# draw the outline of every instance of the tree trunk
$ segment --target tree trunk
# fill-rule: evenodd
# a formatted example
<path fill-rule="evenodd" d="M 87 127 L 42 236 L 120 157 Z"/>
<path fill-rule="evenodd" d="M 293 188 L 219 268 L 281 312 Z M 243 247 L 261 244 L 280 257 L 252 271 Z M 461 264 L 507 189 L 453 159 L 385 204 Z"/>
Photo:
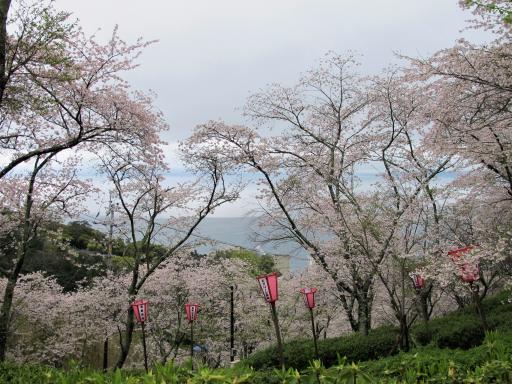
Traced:
<path fill-rule="evenodd" d="M 123 366 L 129 353 L 130 348 L 133 336 L 134 324 L 134 314 L 131 306 L 128 311 L 127 317 L 127 321 L 124 333 L 124 337 L 120 331 L 120 353 L 116 363 L 114 367 L 121 369 Z"/>
<path fill-rule="evenodd" d="M 11 316 L 11 310 L 14 291 L 17 281 L 18 275 L 11 274 L 8 279 L 7 285 L 3 297 L 3 301 L 0 314 L 0 361 L 4 361 L 5 359 L 8 338 L 10 325 Z"/>
<path fill-rule="evenodd" d="M 6 63 L 7 59 L 7 24 L 8 14 L 11 2 L 11 0 L 0 0 L 0 105 L 2 105 L 4 96 L 5 90 L 7 83 Z"/>
<path fill-rule="evenodd" d="M 47 160 L 38 165 L 37 161 L 31 176 L 28 187 L 24 210 L 23 231 L 18 246 L 16 260 L 15 264 L 11 272 L 9 273 L 8 280 L 4 293 L 2 306 L 0 312 L 0 361 L 4 361 L 6 353 L 11 317 L 11 310 L 14 293 L 15 288 L 24 263 L 28 248 L 28 244 L 30 240 L 33 227 L 31 219 L 31 210 L 33 203 L 33 198 L 32 198 L 36 176 Z"/>
<path fill-rule="evenodd" d="M 367 292 L 363 292 L 362 294 L 357 297 L 358 310 L 357 329 L 356 331 L 364 335 L 368 335 L 371 328 L 371 321 L 372 301 Z"/>
<path fill-rule="evenodd" d="M 347 292 L 338 285 L 337 287 L 340 294 L 340 300 L 350 325 L 353 332 L 358 332 L 364 335 L 368 335 L 369 331 L 371 328 L 371 316 L 373 300 L 371 290 L 371 286 L 360 289 L 351 294 L 350 301 L 347 301 L 346 297 L 344 296 Z"/>
<path fill-rule="evenodd" d="M 7 284 L 4 293 L 2 306 L 0 312 L 0 361 L 4 361 L 6 352 L 11 316 L 11 310 L 15 287 L 23 266 L 28 246 L 30 227 L 30 223 L 27 223 L 19 248 L 16 263 L 11 273 L 9 274 Z"/>
<path fill-rule="evenodd" d="M 409 329 L 406 316 L 402 314 L 400 318 L 400 349 L 405 352 L 408 352 L 410 348 L 409 333 Z"/>
<path fill-rule="evenodd" d="M 420 290 L 421 291 L 417 291 L 417 297 L 419 309 L 419 313 L 424 323 L 427 324 L 429 320 L 430 314 L 429 316 L 428 299 L 429 292 L 424 292 Z"/>
<path fill-rule="evenodd" d="M 471 283 L 470 288 L 472 292 L 473 300 L 475 307 L 477 315 L 478 315 L 484 331 L 488 331 L 489 329 L 484 311 L 481 303 L 481 299 L 479 295 L 479 288 L 477 284 L 472 284 Z"/>
<path fill-rule="evenodd" d="M 109 338 L 107 335 L 104 340 L 103 351 L 103 360 L 102 364 L 103 368 L 103 372 L 106 372 L 108 369 L 108 362 L 109 344 Z"/>

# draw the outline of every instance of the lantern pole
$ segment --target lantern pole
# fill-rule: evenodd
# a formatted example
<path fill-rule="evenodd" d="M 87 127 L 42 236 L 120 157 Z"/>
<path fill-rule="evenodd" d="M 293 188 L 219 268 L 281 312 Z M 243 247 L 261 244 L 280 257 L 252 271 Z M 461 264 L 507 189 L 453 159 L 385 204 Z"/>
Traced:
<path fill-rule="evenodd" d="M 317 339 L 316 335 L 314 317 L 313 308 L 309 308 L 310 316 L 311 319 L 312 333 L 314 343 L 315 357 L 318 361 L 319 357 L 319 353 L 318 350 Z"/>
<path fill-rule="evenodd" d="M 148 300 L 137 300 L 132 302 L 129 310 L 131 314 L 135 315 L 137 322 L 141 324 L 142 335 L 142 339 L 144 358 L 144 363 L 145 371 L 148 372 L 148 366 L 147 351 L 145 333 L 145 323 L 148 318 Z"/>
<path fill-rule="evenodd" d="M 285 366 L 284 362 L 283 347 L 282 341 L 279 324 L 277 314 L 275 303 L 273 300 L 271 303 L 270 301 L 271 308 L 271 312 L 274 325 L 275 329 L 278 347 L 278 353 L 281 366 L 284 371 Z"/>
<path fill-rule="evenodd" d="M 194 341 L 193 321 L 190 321 L 190 341 L 191 345 L 190 348 L 191 366 L 191 370 L 194 370 L 194 365 L 193 358 L 194 352 L 193 347 L 194 349 L 194 344 L 193 339 Z"/>
<path fill-rule="evenodd" d="M 141 322 L 142 334 L 143 351 L 144 355 L 144 361 L 145 371 L 148 372 L 148 368 L 147 351 L 145 333 L 145 327 L 144 322 Z"/>
<path fill-rule="evenodd" d="M 234 339 L 235 322 L 234 313 L 234 287 L 235 286 L 231 285 L 230 290 L 230 342 L 230 362 L 233 363 L 235 358 Z"/>

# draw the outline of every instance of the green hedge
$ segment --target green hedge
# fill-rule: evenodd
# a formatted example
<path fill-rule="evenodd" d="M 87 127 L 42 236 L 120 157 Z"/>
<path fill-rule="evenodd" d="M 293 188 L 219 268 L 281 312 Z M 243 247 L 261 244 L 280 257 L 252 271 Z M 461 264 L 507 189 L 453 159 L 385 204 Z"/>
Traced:
<path fill-rule="evenodd" d="M 428 325 L 421 323 L 414 326 L 411 331 L 414 340 L 421 345 L 426 345 L 432 343 L 442 348 L 454 348 L 468 349 L 479 345 L 483 342 L 485 335 L 480 319 L 476 314 L 473 306 L 469 306 L 463 309 L 429 321 Z M 509 330 L 512 324 L 512 306 L 507 300 L 510 295 L 509 291 L 498 294 L 483 301 L 483 306 L 490 329 Z"/>
<path fill-rule="evenodd" d="M 10 363 L 0 363 L 0 383 L 24 384 L 29 383 L 52 384 L 177 384 L 181 383 L 196 384 L 216 383 L 283 384 L 313 383 L 318 384 L 351 384 L 444 383 L 471 383 L 476 384 L 499 383 L 507 384 L 512 382 L 512 332 L 489 332 L 482 345 L 469 350 L 458 350 L 441 349 L 434 346 L 420 347 L 408 353 L 401 353 L 390 357 L 358 364 L 351 364 L 345 359 L 341 359 L 330 368 L 324 367 L 319 361 L 315 361 L 301 371 L 290 368 L 286 370 L 272 369 L 255 371 L 243 366 L 232 368 L 211 369 L 200 365 L 192 372 L 189 363 L 179 366 L 171 364 L 153 366 L 148 374 L 140 370 L 118 370 L 106 373 L 82 368 L 75 364 L 66 370 L 34 365 L 18 365 Z"/>
<path fill-rule="evenodd" d="M 432 320 L 426 325 L 419 323 L 412 327 L 411 332 L 413 344 L 425 346 L 431 344 L 441 348 L 468 349 L 479 345 L 483 342 L 485 334 L 473 307 L 469 306 L 463 309 Z M 356 334 L 323 340 L 319 340 L 319 354 L 320 359 L 326 367 L 336 364 L 338 355 L 346 357 L 349 362 L 357 362 L 373 360 L 392 355 L 398 353 L 398 330 L 390 327 L 380 327 L 371 331 L 368 337 Z M 484 300 L 483 306 L 490 328 L 507 331 L 512 329 L 512 305 L 507 300 L 511 292 L 504 292 Z M 314 358 L 314 347 L 311 339 L 289 341 L 284 347 L 285 366 L 304 370 Z M 276 347 L 274 346 L 256 352 L 243 361 L 243 365 L 251 366 L 255 369 L 266 369 L 280 367 Z"/>
<path fill-rule="evenodd" d="M 485 337 L 483 345 L 467 350 L 455 349 L 440 349 L 434 346 L 421 347 L 408 353 L 403 353 L 376 361 L 369 362 L 362 364 L 363 370 L 373 377 L 380 377 L 379 382 L 384 382 L 397 380 L 401 382 L 446 382 L 450 373 L 454 376 L 447 382 L 467 382 L 462 380 L 471 378 L 470 383 L 481 383 L 498 382 L 509 383 L 512 376 L 512 367 L 510 359 L 510 354 L 512 350 L 512 333 L 499 332 L 491 332 Z"/>
<path fill-rule="evenodd" d="M 362 361 L 374 359 L 392 354 L 398 352 L 396 347 L 397 341 L 397 330 L 389 327 L 381 327 L 371 331 L 369 335 L 365 336 L 358 334 L 352 334 L 348 336 L 319 340 L 318 345 L 320 360 L 327 366 L 331 366 L 337 362 L 337 355 L 346 356 L 349 361 Z M 314 359 L 314 348 L 312 340 L 304 339 L 292 341 L 284 344 L 284 357 L 286 366 L 298 369 L 303 369 L 308 366 L 310 361 Z M 266 369 L 279 366 L 278 354 L 275 346 L 256 352 L 243 361 L 243 364 L 251 366 L 255 369 Z"/>

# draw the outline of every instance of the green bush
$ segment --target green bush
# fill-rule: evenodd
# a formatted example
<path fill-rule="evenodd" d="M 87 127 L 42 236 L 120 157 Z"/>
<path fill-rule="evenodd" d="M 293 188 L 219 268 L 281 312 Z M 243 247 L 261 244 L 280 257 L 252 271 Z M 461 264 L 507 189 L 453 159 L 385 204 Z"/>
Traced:
<path fill-rule="evenodd" d="M 340 358 L 328 369 L 318 360 L 313 361 L 304 369 L 300 371 L 291 367 L 286 370 L 272 369 L 256 371 L 243 366 L 231 368 L 212 369 L 200 366 L 194 371 L 190 371 L 190 365 L 176 366 L 171 363 L 153 367 L 150 372 L 118 370 L 106 373 L 80 368 L 77 364 L 73 364 L 66 370 L 62 370 L 34 365 L 24 365 L 20 366 L 8 363 L 0 363 L 0 383 L 83 384 L 174 384 L 182 383 L 193 384 L 213 383 L 226 384 L 244 383 L 251 384 L 294 384 L 305 383 L 325 384 L 332 383 L 345 384 L 392 383 L 472 383 L 476 384 L 512 382 L 512 333 L 492 332 L 487 334 L 483 344 L 470 350 L 451 350 L 438 348 L 432 345 L 416 349 L 408 353 L 400 353 L 390 357 L 358 364 L 348 363 L 346 358 Z"/>
<path fill-rule="evenodd" d="M 445 382 L 449 376 L 453 376 L 451 382 L 486 383 L 492 382 L 507 383 L 512 382 L 505 378 L 512 373 L 510 363 L 510 354 L 512 350 L 512 334 L 508 333 L 496 332 L 487 333 L 483 345 L 468 350 L 456 349 L 441 349 L 432 345 L 416 349 L 409 353 L 401 353 L 391 357 L 364 363 L 362 368 L 370 375 L 381 378 L 377 382 L 403 382 L 407 383 L 426 382 Z M 490 378 L 495 377 L 495 382 Z"/>
<path fill-rule="evenodd" d="M 446 317 L 430 321 L 428 325 L 423 324 L 413 327 L 412 332 L 413 339 L 421 345 L 426 345 L 433 342 L 439 347 L 444 348 L 455 348 L 468 349 L 481 344 L 485 336 L 484 331 L 477 316 L 467 314 L 463 315 L 450 315 Z"/>
<path fill-rule="evenodd" d="M 469 306 L 463 309 L 432 320 L 427 325 L 420 323 L 412 327 L 411 332 L 413 344 L 423 346 L 433 344 L 441 348 L 462 349 L 469 349 L 482 344 L 485 337 L 485 333 L 473 307 Z M 319 340 L 319 359 L 328 367 L 336 363 L 338 355 L 347 357 L 347 361 L 358 362 L 377 359 L 398 353 L 397 330 L 389 327 L 380 327 L 371 331 L 367 337 L 356 334 L 323 340 Z M 512 304 L 508 303 L 509 292 L 503 292 L 484 300 L 483 305 L 490 328 L 507 331 L 512 328 Z M 311 339 L 289 341 L 284 344 L 284 356 L 286 366 L 298 369 L 305 369 L 314 357 L 314 347 Z M 279 362 L 276 347 L 272 346 L 254 353 L 241 363 L 256 369 L 267 369 L 279 367 Z"/>
<path fill-rule="evenodd" d="M 353 334 L 348 336 L 319 340 L 318 345 L 320 360 L 328 367 L 336 363 L 338 355 L 347 357 L 348 361 L 363 361 L 375 359 L 383 356 L 387 356 L 397 352 L 397 330 L 387 327 L 381 327 L 371 331 L 367 337 L 359 334 Z M 312 340 L 304 339 L 306 340 L 294 340 L 284 344 L 284 356 L 286 366 L 298 369 L 305 369 L 314 358 L 314 348 Z M 255 369 L 265 369 L 279 367 L 279 363 L 277 351 L 275 346 L 256 352 L 243 361 L 243 364 L 251 366 Z"/>
<path fill-rule="evenodd" d="M 411 331 L 414 340 L 421 345 L 426 345 L 432 343 L 442 348 L 455 348 L 468 349 L 479 345 L 483 342 L 485 335 L 480 319 L 476 314 L 473 305 L 463 309 L 432 320 L 426 325 L 422 323 L 414 326 Z M 510 292 L 503 292 L 499 294 L 484 300 L 483 305 L 484 311 L 486 315 L 488 324 L 491 329 L 508 330 L 512 325 L 512 305 L 506 300 L 510 296 Z"/>

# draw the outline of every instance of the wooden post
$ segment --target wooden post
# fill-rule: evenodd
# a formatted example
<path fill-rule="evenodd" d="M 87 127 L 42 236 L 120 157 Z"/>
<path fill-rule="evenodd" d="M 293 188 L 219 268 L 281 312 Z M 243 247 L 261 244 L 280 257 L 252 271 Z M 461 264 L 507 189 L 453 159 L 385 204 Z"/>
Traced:
<path fill-rule="evenodd" d="M 231 286 L 230 301 L 230 361 L 232 364 L 235 358 L 234 341 L 234 328 L 235 324 L 234 311 L 234 286 Z"/>
<path fill-rule="evenodd" d="M 145 334 L 145 327 L 143 322 L 141 323 L 142 331 L 143 350 L 144 354 L 144 361 L 145 371 L 148 372 L 148 368 L 147 353 L 146 343 Z"/>
<path fill-rule="evenodd" d="M 272 317 L 275 329 L 278 347 L 278 353 L 281 366 L 284 371 L 285 368 L 284 360 L 283 347 L 282 340 L 279 326 L 277 314 L 275 304 L 275 302 L 271 302 L 271 309 Z"/>
<path fill-rule="evenodd" d="M 191 363 L 191 367 L 192 371 L 194 369 L 194 365 L 193 358 L 194 352 L 193 347 L 194 349 L 194 343 L 193 339 L 194 339 L 193 325 L 193 321 L 190 321 L 190 351 Z"/>
<path fill-rule="evenodd" d="M 313 336 L 315 355 L 315 359 L 319 360 L 319 354 L 318 350 L 317 339 L 315 330 L 315 326 L 313 310 L 312 308 L 309 308 L 311 321 L 312 331 L 312 336 Z"/>

